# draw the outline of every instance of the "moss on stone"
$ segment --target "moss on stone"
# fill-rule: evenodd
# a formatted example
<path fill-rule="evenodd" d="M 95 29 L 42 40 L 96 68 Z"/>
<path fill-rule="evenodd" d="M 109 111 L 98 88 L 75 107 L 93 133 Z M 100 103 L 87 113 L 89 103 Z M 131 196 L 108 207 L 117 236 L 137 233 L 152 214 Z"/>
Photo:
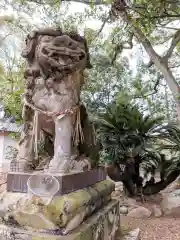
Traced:
<path fill-rule="evenodd" d="M 102 208 L 102 209 L 95 213 L 77 228 L 70 233 L 65 236 L 49 235 L 45 234 L 41 235 L 38 231 L 34 231 L 29 229 L 29 231 L 23 230 L 19 228 L 6 227 L 6 232 L 7 230 L 10 234 L 14 235 L 18 234 L 18 236 L 23 236 L 18 238 L 20 240 L 26 239 L 26 238 L 30 240 L 109 240 L 107 239 L 115 240 L 114 233 L 115 229 L 118 233 L 118 229 L 116 229 L 116 226 L 120 227 L 120 222 L 115 220 L 119 218 L 119 205 L 118 201 L 111 201 L 108 205 Z M 109 224 L 108 217 L 109 213 L 114 213 L 113 224 Z M 1 231 L 4 227 L 4 225 L 0 225 L 0 238 L 1 240 L 3 235 L 2 235 Z M 120 236 L 119 232 L 117 236 Z"/>
<path fill-rule="evenodd" d="M 40 198 L 33 198 L 29 201 L 24 203 L 24 207 L 25 212 L 19 211 L 17 210 L 13 215 L 16 221 L 22 226 L 28 226 L 39 229 L 53 229 L 59 227 L 64 227 L 77 215 L 82 213 L 80 212 L 85 212 L 85 215 L 89 214 L 93 211 L 92 208 L 97 208 L 96 204 L 99 204 L 99 200 L 103 199 L 106 203 L 108 198 L 114 189 L 114 184 L 110 180 L 105 180 L 95 184 L 91 186 L 62 196 L 55 196 L 51 202 L 47 205 L 43 205 Z M 101 206 L 103 204 L 100 202 Z"/>

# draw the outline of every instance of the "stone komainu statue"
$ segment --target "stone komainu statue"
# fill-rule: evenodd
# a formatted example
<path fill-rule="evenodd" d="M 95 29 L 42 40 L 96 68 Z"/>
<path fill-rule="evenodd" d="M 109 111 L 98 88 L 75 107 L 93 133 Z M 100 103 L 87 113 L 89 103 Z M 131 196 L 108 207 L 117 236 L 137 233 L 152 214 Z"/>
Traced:
<path fill-rule="evenodd" d="M 73 32 L 69 33 L 62 32 L 61 29 L 43 29 L 29 34 L 26 39 L 26 45 L 22 55 L 27 61 L 26 69 L 24 74 L 25 80 L 24 106 L 23 113 L 24 126 L 19 145 L 19 150 L 16 162 L 16 171 L 28 171 L 36 168 L 46 156 L 42 155 L 46 152 L 50 158 L 49 171 L 62 172 L 64 173 L 70 170 L 70 164 L 72 155 L 76 152 L 76 156 L 87 157 L 88 152 L 95 153 L 94 148 L 95 146 L 92 126 L 89 122 L 85 106 L 80 101 L 80 94 L 81 88 L 84 83 L 84 70 L 91 67 L 86 40 L 78 34 Z M 44 151 L 40 152 L 42 141 Z M 97 156 L 94 156 L 95 161 Z"/>

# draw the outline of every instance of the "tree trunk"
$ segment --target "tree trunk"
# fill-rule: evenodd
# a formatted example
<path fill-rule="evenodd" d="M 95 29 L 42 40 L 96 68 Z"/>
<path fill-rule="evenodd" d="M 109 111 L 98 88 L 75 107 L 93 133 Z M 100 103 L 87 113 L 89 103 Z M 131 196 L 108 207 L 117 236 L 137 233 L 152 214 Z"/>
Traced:
<path fill-rule="evenodd" d="M 159 56 L 155 51 L 151 43 L 144 34 L 141 30 L 141 29 L 135 26 L 134 27 L 134 23 L 130 16 L 125 12 L 127 11 L 120 11 L 119 14 L 122 19 L 131 27 L 132 31 L 139 41 L 143 46 L 145 50 L 149 56 L 150 59 L 155 65 L 163 75 L 173 95 L 174 99 L 176 103 L 178 119 L 180 120 L 180 99 L 179 101 L 180 88 L 175 78 L 172 73 L 172 72 L 168 66 L 168 60 L 171 55 L 169 53 L 164 57 Z M 171 45 L 171 47 L 169 49 L 173 50 Z"/>
<path fill-rule="evenodd" d="M 114 181 L 117 182 L 122 181 L 122 182 L 124 185 L 128 192 L 131 197 L 135 196 L 135 185 L 133 181 L 133 175 L 129 172 L 127 171 L 127 167 L 125 172 L 122 172 L 118 164 L 113 164 L 106 166 L 108 176 Z M 129 169 L 130 171 L 132 170 L 130 169 Z"/>
<path fill-rule="evenodd" d="M 143 189 L 142 193 L 145 195 L 151 195 L 156 194 L 163 190 L 164 189 L 170 184 L 174 181 L 175 181 L 178 176 L 179 176 L 180 172 L 178 171 L 173 171 L 165 180 L 157 182 L 157 183 L 149 185 L 147 183 L 147 185 L 143 187 Z"/>
<path fill-rule="evenodd" d="M 157 60 L 156 64 L 154 60 L 155 65 L 157 66 L 163 75 L 165 80 L 166 80 L 166 82 L 170 89 L 173 95 L 175 102 L 176 102 L 177 114 L 178 119 L 180 120 L 180 102 L 179 98 L 180 94 L 180 88 L 172 73 L 167 64 L 161 61 L 158 62 Z"/>
<path fill-rule="evenodd" d="M 129 197 L 134 197 L 136 192 L 135 190 L 135 186 L 132 180 L 130 179 L 124 179 L 126 180 L 122 180 L 124 186 L 127 190 L 129 194 Z"/>
<path fill-rule="evenodd" d="M 127 190 L 132 197 L 135 196 L 136 192 L 135 191 L 135 185 L 141 187 L 142 182 L 139 181 L 139 178 L 136 178 L 136 182 L 133 182 L 133 176 L 127 174 L 123 174 L 122 171 L 120 171 L 119 167 L 112 164 L 113 165 L 110 165 L 106 166 L 108 176 L 115 182 L 122 181 Z M 170 184 L 174 181 L 176 180 L 176 179 L 180 174 L 180 172 L 178 171 L 173 171 L 167 178 L 156 183 L 147 183 L 142 189 L 142 193 L 145 195 L 151 195 L 156 194 L 158 193 L 164 189 Z"/>
<path fill-rule="evenodd" d="M 166 113 L 167 119 L 169 122 L 170 118 L 170 107 L 168 99 L 168 93 L 167 89 L 168 87 L 166 82 L 165 89 L 165 100 L 166 110 L 167 112 Z"/>

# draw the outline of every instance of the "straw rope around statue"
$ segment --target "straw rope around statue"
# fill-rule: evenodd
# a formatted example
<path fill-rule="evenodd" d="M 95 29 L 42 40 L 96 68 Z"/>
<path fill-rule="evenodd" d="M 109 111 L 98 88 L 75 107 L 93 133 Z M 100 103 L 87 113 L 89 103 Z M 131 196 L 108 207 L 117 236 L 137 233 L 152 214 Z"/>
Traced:
<path fill-rule="evenodd" d="M 39 108 L 38 108 L 33 104 L 29 103 L 25 97 L 24 98 L 24 105 L 29 107 L 35 111 L 34 118 L 33 126 L 33 130 L 32 147 L 34 144 L 35 159 L 36 158 L 38 158 L 38 117 L 39 113 L 46 115 L 49 117 L 60 120 L 66 116 L 70 114 L 71 115 L 73 115 L 73 125 L 74 127 L 72 140 L 75 146 L 77 146 L 79 142 L 83 142 L 84 140 L 84 136 L 81 124 L 80 109 L 80 104 L 75 106 L 70 109 L 66 109 L 62 111 L 54 113 L 53 112 L 45 111 Z"/>

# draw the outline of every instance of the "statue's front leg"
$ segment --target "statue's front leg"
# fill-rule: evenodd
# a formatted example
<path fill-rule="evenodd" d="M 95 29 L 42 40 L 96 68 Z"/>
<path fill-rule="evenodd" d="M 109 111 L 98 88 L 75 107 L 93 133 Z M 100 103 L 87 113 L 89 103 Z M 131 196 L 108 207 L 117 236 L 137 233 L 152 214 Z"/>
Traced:
<path fill-rule="evenodd" d="M 19 149 L 17 159 L 15 166 L 11 165 L 11 170 L 14 171 L 28 171 L 32 169 L 34 158 L 34 154 L 33 143 L 34 145 L 33 138 L 33 128 L 34 112 L 30 107 L 26 106 L 25 105 L 24 120 L 25 120 L 23 129 L 20 140 L 19 145 Z"/>
<path fill-rule="evenodd" d="M 69 170 L 70 164 L 71 152 L 72 142 L 71 144 L 72 138 L 72 116 L 70 115 L 68 115 L 60 119 L 55 119 L 55 133 L 54 152 L 54 156 L 49 165 L 49 171 L 52 172 L 63 173 L 67 173 Z"/>

